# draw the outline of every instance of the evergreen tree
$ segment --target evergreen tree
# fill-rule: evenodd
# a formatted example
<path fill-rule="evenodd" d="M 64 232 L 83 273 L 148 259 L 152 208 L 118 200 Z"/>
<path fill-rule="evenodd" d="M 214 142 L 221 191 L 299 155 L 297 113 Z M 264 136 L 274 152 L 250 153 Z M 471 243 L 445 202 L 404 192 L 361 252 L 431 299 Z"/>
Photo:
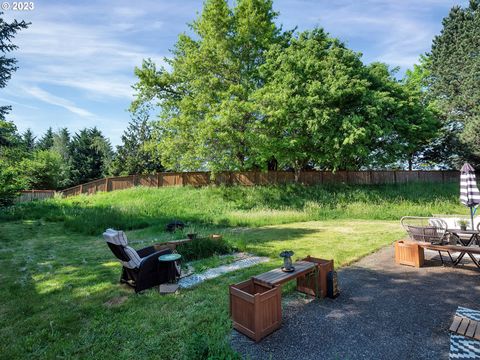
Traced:
<path fill-rule="evenodd" d="M 37 148 L 41 150 L 48 150 L 52 148 L 53 147 L 54 139 L 54 135 L 53 131 L 51 127 L 49 127 L 46 132 L 43 136 L 37 143 Z"/>
<path fill-rule="evenodd" d="M 142 108 L 133 115 L 128 127 L 122 136 L 122 145 L 118 146 L 113 165 L 113 172 L 118 175 L 143 174 L 155 173 L 163 170 L 158 153 L 157 147 L 152 145 L 152 129 L 149 123 L 149 109 Z"/>
<path fill-rule="evenodd" d="M 0 12 L 0 84 L 0 88 L 4 88 L 14 72 L 19 68 L 16 65 L 17 61 L 15 58 L 7 57 L 6 54 L 19 48 L 11 42 L 19 30 L 25 29 L 30 25 L 23 21 L 19 21 L 15 20 L 10 23 L 6 22 L 3 18 L 3 12 Z M 0 121 L 5 120 L 5 116 L 11 110 L 11 106 L 0 106 Z"/>
<path fill-rule="evenodd" d="M 60 168 L 62 172 L 60 178 L 58 182 L 58 187 L 63 188 L 68 187 L 71 183 L 71 153 L 70 138 L 70 134 L 67 128 L 63 128 L 55 132 L 53 136 L 53 145 L 51 150 L 59 155 L 62 163 Z"/>
<path fill-rule="evenodd" d="M 53 136 L 53 143 L 52 148 L 61 155 L 64 161 L 67 162 L 70 160 L 71 155 L 70 138 L 70 134 L 67 128 L 63 128 L 54 133 Z"/>
<path fill-rule="evenodd" d="M 157 99 L 161 108 L 160 121 L 157 127 L 159 138 L 159 150 L 162 155 L 162 160 L 168 168 L 189 170 L 207 167 L 212 170 L 244 170 L 254 167 L 257 161 L 256 148 L 257 142 L 253 126 L 258 118 L 250 97 L 265 82 L 257 68 L 265 61 L 265 53 L 272 44 L 281 42 L 284 38 L 274 21 L 277 15 L 272 9 L 272 0 L 239 0 L 233 9 L 229 8 L 227 0 L 206 0 L 201 16 L 190 26 L 196 37 L 191 37 L 185 34 L 180 35 L 173 51 L 173 59 L 166 59 L 172 71 L 163 68 L 157 69 L 152 61 L 145 61 L 141 69 L 136 69 L 136 74 L 139 80 L 135 87 L 138 95 L 132 106 L 132 110 L 145 103 Z"/>
<path fill-rule="evenodd" d="M 28 128 L 22 135 L 22 141 L 23 145 L 28 152 L 33 152 L 34 148 L 35 148 L 36 144 L 35 142 L 36 138 L 30 128 Z"/>
<path fill-rule="evenodd" d="M 480 71 L 480 0 L 470 0 L 469 6 L 463 8 L 459 6 L 453 7 L 448 15 L 443 21 L 443 28 L 440 34 L 434 38 L 428 61 L 428 67 L 430 72 L 429 81 L 429 93 L 441 112 L 444 123 L 442 141 L 438 144 L 439 154 L 449 156 L 445 159 L 437 159 L 438 161 L 445 160 L 447 164 L 457 166 L 464 160 L 469 158 L 480 164 L 480 139 L 477 135 L 480 128 L 480 91 L 478 75 Z M 476 159 L 471 158 L 472 151 Z"/>
<path fill-rule="evenodd" d="M 109 142 L 97 128 L 84 129 L 74 135 L 70 145 L 71 152 L 72 178 L 73 185 L 79 184 L 104 177 L 108 172 L 112 155 L 112 150 Z"/>
<path fill-rule="evenodd" d="M 26 155 L 21 143 L 21 138 L 17 132 L 16 126 L 12 122 L 6 121 L 0 119 L 0 207 L 12 204 L 13 201 L 19 192 L 27 186 L 21 173 L 21 169 L 18 165 L 22 158 Z"/>

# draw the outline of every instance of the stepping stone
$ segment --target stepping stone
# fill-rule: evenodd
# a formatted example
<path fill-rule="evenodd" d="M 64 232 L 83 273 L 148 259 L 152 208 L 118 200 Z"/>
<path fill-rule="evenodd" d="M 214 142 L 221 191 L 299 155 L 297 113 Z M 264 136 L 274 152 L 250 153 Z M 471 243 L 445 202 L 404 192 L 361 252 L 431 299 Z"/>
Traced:
<path fill-rule="evenodd" d="M 159 290 L 160 294 L 169 294 L 174 293 L 178 290 L 179 286 L 178 284 L 162 284 L 159 286 Z"/>

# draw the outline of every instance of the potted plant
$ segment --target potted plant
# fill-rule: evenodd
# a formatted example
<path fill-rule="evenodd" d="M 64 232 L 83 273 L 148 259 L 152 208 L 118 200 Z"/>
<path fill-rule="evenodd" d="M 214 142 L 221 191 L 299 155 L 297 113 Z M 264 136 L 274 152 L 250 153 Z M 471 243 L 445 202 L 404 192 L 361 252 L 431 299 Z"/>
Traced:
<path fill-rule="evenodd" d="M 470 222 L 464 219 L 462 219 L 457 222 L 457 223 L 460 227 L 461 230 L 466 230 L 467 228 L 467 226 L 469 223 Z"/>

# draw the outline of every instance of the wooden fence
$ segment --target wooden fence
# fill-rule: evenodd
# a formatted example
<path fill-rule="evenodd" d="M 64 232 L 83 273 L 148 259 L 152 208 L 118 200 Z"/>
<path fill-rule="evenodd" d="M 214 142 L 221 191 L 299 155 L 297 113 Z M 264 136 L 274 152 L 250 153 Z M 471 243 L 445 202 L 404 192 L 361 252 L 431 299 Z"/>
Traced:
<path fill-rule="evenodd" d="M 56 192 L 57 191 L 51 190 L 24 190 L 26 191 L 21 191 L 21 194 L 17 197 L 16 202 L 26 202 L 36 200 L 41 200 L 54 197 Z"/>
<path fill-rule="evenodd" d="M 251 171 L 247 172 L 231 172 L 219 173 L 212 179 L 210 172 L 192 172 L 178 173 L 168 172 L 151 175 L 134 175 L 118 177 L 111 177 L 97 180 L 63 190 L 63 196 L 69 196 L 81 194 L 93 194 L 100 191 L 112 191 L 125 189 L 137 186 L 153 187 L 176 186 L 204 186 L 216 184 L 253 186 L 258 185 L 281 184 L 291 183 L 295 181 L 293 172 L 279 171 L 262 172 L 258 171 Z M 413 182 L 448 182 L 459 181 L 459 171 L 339 171 L 335 172 L 325 171 L 307 171 L 300 174 L 299 182 L 306 185 L 343 183 L 348 184 L 399 184 Z"/>

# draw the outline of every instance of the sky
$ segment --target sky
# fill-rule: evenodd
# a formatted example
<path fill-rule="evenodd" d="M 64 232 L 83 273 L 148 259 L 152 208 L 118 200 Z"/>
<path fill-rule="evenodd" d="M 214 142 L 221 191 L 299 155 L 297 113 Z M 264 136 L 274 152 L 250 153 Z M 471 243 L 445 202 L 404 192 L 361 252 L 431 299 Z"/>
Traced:
<path fill-rule="evenodd" d="M 18 33 L 14 41 L 20 48 L 12 54 L 18 59 L 19 68 L 5 88 L 0 90 L 0 105 L 9 104 L 13 106 L 9 119 L 15 122 L 20 133 L 30 128 L 39 138 L 49 126 L 56 130 L 65 126 L 73 133 L 81 128 L 97 126 L 111 141 L 112 145 L 118 145 L 130 119 L 128 108 L 133 98 L 134 68 L 141 65 L 142 59 L 150 58 L 160 65 L 169 56 L 179 34 L 188 31 L 187 24 L 194 20 L 202 7 L 203 0 L 120 0 L 74 1 L 34 0 L 34 9 L 27 11 L 6 10 L 3 16 L 5 20 L 22 19 L 32 23 L 29 28 Z M 363 54 L 363 62 L 382 61 L 393 67 L 400 67 L 400 74 L 417 62 L 419 55 L 429 51 L 433 37 L 440 32 L 442 20 L 454 5 L 466 6 L 467 0 L 450 1 L 440 0 L 274 0 L 274 9 L 280 13 L 277 22 L 287 29 L 305 30 L 320 26 L 346 43 L 348 47 Z"/>

